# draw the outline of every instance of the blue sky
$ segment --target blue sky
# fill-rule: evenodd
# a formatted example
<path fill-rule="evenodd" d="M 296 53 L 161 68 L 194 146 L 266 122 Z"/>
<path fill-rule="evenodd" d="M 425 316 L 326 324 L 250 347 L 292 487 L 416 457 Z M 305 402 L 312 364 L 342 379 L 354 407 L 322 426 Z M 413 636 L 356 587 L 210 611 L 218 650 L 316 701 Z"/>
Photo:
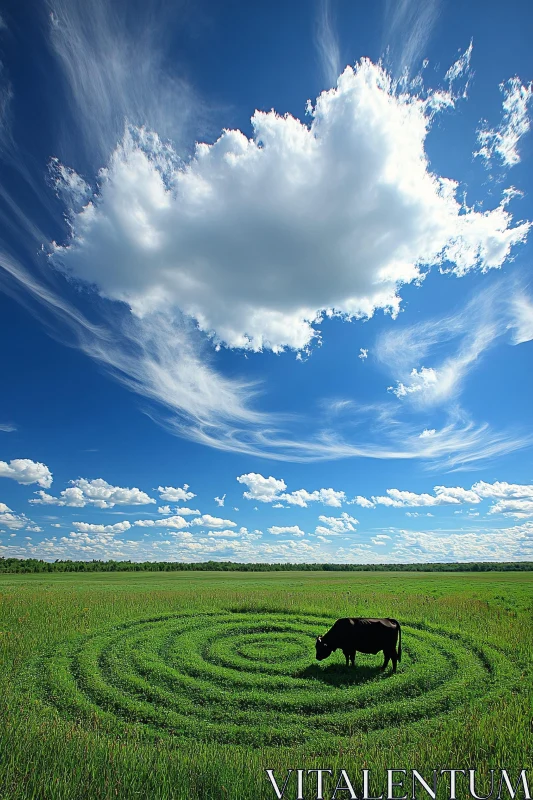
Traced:
<path fill-rule="evenodd" d="M 533 294 L 531 263 L 531 100 L 533 15 L 528 4 L 392 1 L 246 4 L 4 0 L 0 7 L 0 320 L 2 355 L 0 407 L 0 556 L 84 559 L 391 562 L 525 560 L 533 556 L 532 384 Z"/>

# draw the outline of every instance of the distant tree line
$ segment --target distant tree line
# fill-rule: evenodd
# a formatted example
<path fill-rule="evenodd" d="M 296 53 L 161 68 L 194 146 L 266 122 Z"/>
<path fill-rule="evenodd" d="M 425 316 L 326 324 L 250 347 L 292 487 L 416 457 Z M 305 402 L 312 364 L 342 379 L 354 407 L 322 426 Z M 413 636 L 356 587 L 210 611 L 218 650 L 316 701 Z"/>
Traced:
<path fill-rule="evenodd" d="M 199 571 L 266 572 L 311 571 L 327 571 L 344 572 L 367 571 L 383 572 L 388 571 L 431 572 L 478 572 L 501 571 L 533 571 L 533 562 L 477 562 L 455 563 L 380 564 L 294 563 L 240 563 L 228 561 L 221 562 L 211 561 L 193 563 L 159 562 L 103 561 L 99 560 L 85 561 L 59 560 L 52 562 L 34 559 L 0 558 L 0 573 L 111 572 L 166 572 Z"/>

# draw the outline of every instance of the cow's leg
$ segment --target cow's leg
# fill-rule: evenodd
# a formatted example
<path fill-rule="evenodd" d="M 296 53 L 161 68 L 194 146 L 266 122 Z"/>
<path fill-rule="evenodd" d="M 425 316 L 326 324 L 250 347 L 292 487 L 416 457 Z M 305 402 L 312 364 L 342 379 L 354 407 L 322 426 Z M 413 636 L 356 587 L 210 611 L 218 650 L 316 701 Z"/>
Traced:
<path fill-rule="evenodd" d="M 381 668 L 381 671 L 384 671 L 386 668 L 389 662 L 390 658 L 391 657 L 389 652 L 385 651 L 384 652 L 384 662 Z"/>
<path fill-rule="evenodd" d="M 397 663 L 398 659 L 396 649 L 394 649 L 391 654 L 392 661 L 393 665 L 393 673 L 396 673 L 397 669 Z"/>
<path fill-rule="evenodd" d="M 350 654 L 350 658 L 352 667 L 356 666 L 355 665 L 356 650 L 355 652 L 355 650 Z"/>
<path fill-rule="evenodd" d="M 350 654 L 348 650 L 343 650 L 343 652 L 345 656 L 346 661 L 346 665 L 348 668 L 349 664 Z"/>

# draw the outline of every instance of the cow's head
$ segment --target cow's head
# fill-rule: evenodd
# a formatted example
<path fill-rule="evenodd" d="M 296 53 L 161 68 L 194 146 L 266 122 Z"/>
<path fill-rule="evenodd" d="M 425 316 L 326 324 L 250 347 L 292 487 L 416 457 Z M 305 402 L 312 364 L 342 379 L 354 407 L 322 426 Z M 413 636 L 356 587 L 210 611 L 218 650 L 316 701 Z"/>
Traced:
<path fill-rule="evenodd" d="M 326 659 L 332 653 L 332 648 L 325 642 L 324 642 L 322 637 L 318 636 L 316 640 L 316 659 L 320 661 Z"/>

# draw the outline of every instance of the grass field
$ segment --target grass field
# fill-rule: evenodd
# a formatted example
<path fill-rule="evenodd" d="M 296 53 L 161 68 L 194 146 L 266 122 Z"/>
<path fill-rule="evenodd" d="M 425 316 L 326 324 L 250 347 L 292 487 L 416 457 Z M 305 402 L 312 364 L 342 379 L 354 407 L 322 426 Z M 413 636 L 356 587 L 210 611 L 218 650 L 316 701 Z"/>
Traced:
<path fill-rule="evenodd" d="M 192 573 L 0 575 L 0 796 L 3 800 L 97 798 L 214 798 L 276 798 L 263 770 L 272 768 L 282 781 L 288 768 L 344 768 L 357 780 L 363 768 L 371 769 L 381 793 L 386 768 L 416 769 L 429 775 L 433 769 L 476 768 L 481 776 L 490 769 L 531 769 L 532 760 L 531 704 L 533 640 L 533 573 Z M 319 664 L 314 658 L 314 639 L 341 616 L 391 616 L 402 622 L 403 656 L 396 675 L 378 672 L 383 656 L 358 655 L 355 671 L 345 667 L 341 651 Z M 295 799 L 295 784 L 289 784 L 285 797 Z M 457 799 L 469 795 L 460 782 Z"/>

